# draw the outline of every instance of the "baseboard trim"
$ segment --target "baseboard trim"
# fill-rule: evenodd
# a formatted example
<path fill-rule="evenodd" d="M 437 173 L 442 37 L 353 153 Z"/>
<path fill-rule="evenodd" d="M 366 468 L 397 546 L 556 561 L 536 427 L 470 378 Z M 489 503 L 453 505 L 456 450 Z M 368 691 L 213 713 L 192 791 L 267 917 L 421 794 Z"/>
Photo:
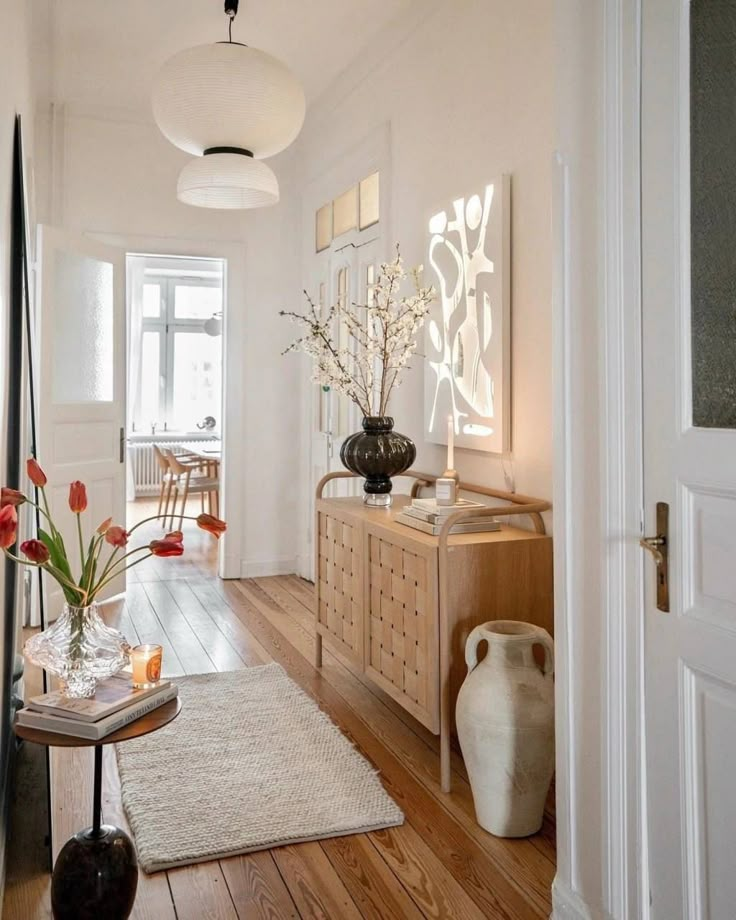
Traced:
<path fill-rule="evenodd" d="M 225 554 L 220 560 L 218 575 L 225 579 L 237 579 L 241 577 L 242 563 L 238 555 Z"/>
<path fill-rule="evenodd" d="M 552 895 L 553 911 L 550 920 L 614 920 L 606 911 L 593 909 L 587 905 L 580 895 L 564 882 L 555 877 L 552 888 Z"/>
<path fill-rule="evenodd" d="M 296 567 L 296 573 L 301 577 L 310 580 L 312 579 L 312 570 L 314 563 L 314 559 L 312 555 L 300 554 L 297 556 Z"/>
<path fill-rule="evenodd" d="M 265 577 L 269 576 L 293 574 L 297 572 L 297 561 L 295 557 L 282 557 L 276 559 L 260 561 L 256 561 L 242 560 L 240 568 L 240 578 L 248 578 Z"/>

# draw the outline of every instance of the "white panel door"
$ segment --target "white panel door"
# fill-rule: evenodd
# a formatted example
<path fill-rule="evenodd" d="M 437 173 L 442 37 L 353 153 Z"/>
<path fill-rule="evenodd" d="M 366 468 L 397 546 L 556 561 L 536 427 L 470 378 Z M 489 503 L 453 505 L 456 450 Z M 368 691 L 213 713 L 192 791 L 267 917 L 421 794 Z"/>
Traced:
<path fill-rule="evenodd" d="M 340 244 L 335 251 L 330 253 L 328 264 L 328 288 L 331 304 L 343 301 L 366 305 L 373 294 L 373 287 L 379 267 L 379 255 L 380 240 L 376 238 L 364 243 L 345 243 L 341 241 L 350 235 L 340 238 Z M 345 438 L 361 429 L 362 417 L 360 410 L 347 396 L 333 392 L 329 396 L 327 413 L 330 427 L 328 459 L 328 471 L 344 470 L 340 457 L 340 451 Z M 362 494 L 362 483 L 342 483 L 341 494 Z M 340 347 L 350 347 L 350 342 L 346 336 L 337 340 Z M 337 336 L 345 330 L 336 330 Z M 357 232 L 354 239 L 359 240 Z"/>
<path fill-rule="evenodd" d="M 369 303 L 379 268 L 380 239 L 376 238 L 366 243 L 344 244 L 345 235 L 335 251 L 326 251 L 315 256 L 311 275 L 312 287 L 310 293 L 319 309 L 323 311 L 343 297 L 358 303 Z M 318 482 L 326 473 L 344 470 L 340 458 L 340 449 L 345 438 L 360 429 L 362 418 L 356 406 L 346 397 L 315 384 L 311 418 L 309 520 L 314 519 L 314 494 Z M 362 480 L 338 482 L 330 488 L 330 495 L 362 495 Z M 313 580 L 313 528 L 310 526 L 307 553 L 309 568 L 300 574 Z M 359 241 L 359 234 L 355 233 L 354 238 Z"/>
<path fill-rule="evenodd" d="M 85 543 L 101 522 L 112 515 L 115 522 L 125 526 L 125 257 L 122 251 L 65 230 L 44 226 L 39 227 L 37 254 L 37 286 L 40 352 L 38 414 L 38 458 L 48 477 L 47 493 L 56 523 L 62 533 L 75 575 L 79 571 L 79 555 L 76 523 L 68 505 L 69 482 L 80 480 L 87 486 L 88 510 L 82 515 Z M 64 598 L 56 582 L 47 580 L 48 614 L 52 619 L 59 615 Z M 104 598 L 124 591 L 125 580 L 123 575 L 108 586 Z"/>
<path fill-rule="evenodd" d="M 646 559 L 645 636 L 645 706 L 648 838 L 651 914 L 654 920 L 732 920 L 736 915 L 736 795 L 733 788 L 736 763 L 736 400 L 736 337 L 733 332 L 736 280 L 735 170 L 724 167 L 736 146 L 736 0 L 642 0 L 642 264 L 644 400 L 645 531 L 656 534 L 655 503 L 669 504 L 669 613 L 657 609 L 655 559 Z M 728 87 L 721 115 L 712 109 L 725 82 Z"/>

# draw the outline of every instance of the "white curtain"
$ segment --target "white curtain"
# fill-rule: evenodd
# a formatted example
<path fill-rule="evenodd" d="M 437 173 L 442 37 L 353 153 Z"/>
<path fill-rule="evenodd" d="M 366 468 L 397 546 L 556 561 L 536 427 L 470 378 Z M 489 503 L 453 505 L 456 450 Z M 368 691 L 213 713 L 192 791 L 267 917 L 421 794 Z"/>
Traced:
<path fill-rule="evenodd" d="M 145 257 L 128 256 L 126 262 L 126 275 L 127 323 L 128 335 L 127 342 L 128 354 L 127 358 L 128 376 L 127 411 L 127 432 L 131 433 L 133 416 L 139 394 L 142 344 L 143 296 Z M 135 488 L 133 476 L 132 464 L 127 463 L 127 501 L 135 500 Z"/>

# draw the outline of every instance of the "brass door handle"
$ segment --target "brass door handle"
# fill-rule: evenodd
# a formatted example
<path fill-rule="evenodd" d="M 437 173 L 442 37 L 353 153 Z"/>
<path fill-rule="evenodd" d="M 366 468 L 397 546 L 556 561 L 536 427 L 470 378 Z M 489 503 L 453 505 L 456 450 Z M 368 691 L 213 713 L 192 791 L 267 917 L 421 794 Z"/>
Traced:
<path fill-rule="evenodd" d="M 666 545 L 666 539 L 660 535 L 655 537 L 645 537 L 640 539 L 639 543 L 641 547 L 647 549 L 653 556 L 657 565 L 661 565 L 664 560 L 663 554 L 658 547 Z"/>
<path fill-rule="evenodd" d="M 657 535 L 652 537 L 644 537 L 640 539 L 640 546 L 652 554 L 656 564 L 656 598 L 657 608 L 662 611 L 668 612 L 670 608 L 669 593 L 669 507 L 667 503 L 658 502 L 656 506 L 656 517 Z"/>

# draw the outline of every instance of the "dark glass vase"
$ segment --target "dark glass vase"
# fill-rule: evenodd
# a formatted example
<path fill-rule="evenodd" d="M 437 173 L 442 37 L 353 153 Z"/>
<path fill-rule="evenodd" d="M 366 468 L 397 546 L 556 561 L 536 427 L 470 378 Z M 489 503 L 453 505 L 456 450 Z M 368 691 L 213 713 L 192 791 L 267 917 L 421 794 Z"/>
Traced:
<path fill-rule="evenodd" d="M 387 506 L 391 504 L 392 477 L 399 475 L 409 469 L 416 456 L 416 447 L 409 438 L 393 430 L 393 417 L 364 417 L 362 425 L 363 430 L 348 437 L 343 443 L 340 454 L 343 465 L 349 470 L 365 478 L 364 489 L 364 501 L 368 504 L 379 506 Z"/>

